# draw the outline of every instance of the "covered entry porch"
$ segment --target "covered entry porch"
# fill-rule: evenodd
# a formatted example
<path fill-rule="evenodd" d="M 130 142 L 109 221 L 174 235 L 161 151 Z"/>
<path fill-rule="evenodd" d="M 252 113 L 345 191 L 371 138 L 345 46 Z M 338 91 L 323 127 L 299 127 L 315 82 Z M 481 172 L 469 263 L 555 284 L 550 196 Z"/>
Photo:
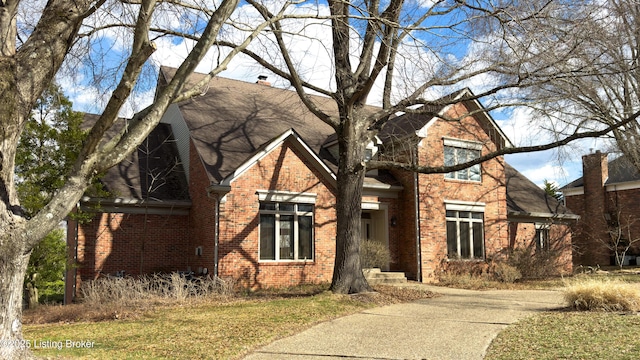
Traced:
<path fill-rule="evenodd" d="M 389 208 L 387 204 L 375 202 L 362 203 L 361 230 L 361 258 L 364 274 L 370 285 L 389 283 L 403 283 L 407 281 L 404 272 L 391 272 L 391 257 L 389 245 L 389 229 L 390 223 Z"/>

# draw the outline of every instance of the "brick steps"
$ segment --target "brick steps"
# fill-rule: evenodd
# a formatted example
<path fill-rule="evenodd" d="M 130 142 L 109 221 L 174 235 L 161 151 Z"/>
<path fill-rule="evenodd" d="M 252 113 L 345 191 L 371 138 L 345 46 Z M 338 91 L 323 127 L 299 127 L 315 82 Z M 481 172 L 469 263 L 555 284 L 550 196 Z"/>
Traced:
<path fill-rule="evenodd" d="M 408 282 L 403 272 L 382 272 L 378 267 L 373 269 L 363 269 L 363 272 L 369 284 L 369 285 L 386 284 L 400 284 Z"/>

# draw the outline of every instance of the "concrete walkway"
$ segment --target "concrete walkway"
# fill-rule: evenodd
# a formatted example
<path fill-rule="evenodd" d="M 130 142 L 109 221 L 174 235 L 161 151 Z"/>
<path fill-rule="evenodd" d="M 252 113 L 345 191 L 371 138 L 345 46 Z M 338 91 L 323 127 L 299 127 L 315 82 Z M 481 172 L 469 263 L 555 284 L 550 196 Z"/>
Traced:
<path fill-rule="evenodd" d="M 391 305 L 368 310 L 317 325 L 299 334 L 278 340 L 256 351 L 245 358 L 252 360 L 273 359 L 316 360 L 337 359 L 424 359 L 445 360 L 482 359 L 490 343 L 500 331 L 517 320 L 534 313 L 563 307 L 562 294 L 557 291 L 524 290 L 520 291 L 501 290 L 489 291 L 474 291 L 425 286 L 429 290 L 444 295 L 411 303 Z"/>

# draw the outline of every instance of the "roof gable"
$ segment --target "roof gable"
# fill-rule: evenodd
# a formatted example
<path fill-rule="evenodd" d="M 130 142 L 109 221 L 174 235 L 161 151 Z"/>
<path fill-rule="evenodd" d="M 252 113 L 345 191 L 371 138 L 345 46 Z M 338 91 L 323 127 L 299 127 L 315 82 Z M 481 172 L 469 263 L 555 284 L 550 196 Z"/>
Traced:
<path fill-rule="evenodd" d="M 178 104 L 181 114 L 189 130 L 191 139 L 212 183 L 219 183 L 234 173 L 240 166 L 251 158 L 262 146 L 290 129 L 294 129 L 315 154 L 320 154 L 321 147 L 328 137 L 335 132 L 333 128 L 308 111 L 295 92 L 258 84 L 254 84 L 216 77 L 210 81 L 207 93 L 199 97 Z M 332 99 L 316 96 L 311 98 L 320 108 L 329 113 L 337 113 L 337 108 Z M 196 77 L 204 76 L 197 73 Z"/>
<path fill-rule="evenodd" d="M 439 120 L 446 117 L 452 106 L 458 103 L 463 103 L 470 114 L 481 124 L 482 128 L 487 135 L 496 145 L 498 149 L 512 146 L 510 141 L 490 114 L 486 111 L 484 107 L 471 91 L 470 89 L 466 88 L 446 96 L 434 102 L 434 104 L 424 105 L 422 109 L 423 113 L 410 113 L 404 114 L 389 120 L 382 129 L 379 136 L 385 141 L 397 138 L 406 138 L 416 135 L 419 137 L 426 137 L 429 127 Z"/>
<path fill-rule="evenodd" d="M 230 185 L 247 171 L 255 165 L 262 159 L 267 156 L 273 151 L 281 146 L 288 141 L 294 148 L 300 152 L 307 162 L 310 165 L 315 169 L 335 188 L 336 186 L 336 176 L 332 171 L 314 152 L 311 148 L 294 129 L 289 129 L 272 140 L 266 143 L 244 162 L 238 166 L 236 170 L 223 179 L 220 183 L 222 185 Z"/>

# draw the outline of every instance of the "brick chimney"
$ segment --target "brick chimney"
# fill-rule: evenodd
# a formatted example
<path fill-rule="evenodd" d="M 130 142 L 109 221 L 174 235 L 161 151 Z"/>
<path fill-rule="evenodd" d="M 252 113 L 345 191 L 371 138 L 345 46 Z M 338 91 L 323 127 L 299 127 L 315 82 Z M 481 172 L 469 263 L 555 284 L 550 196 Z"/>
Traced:
<path fill-rule="evenodd" d="M 591 243 L 584 251 L 583 262 L 589 265 L 609 265 L 609 251 L 602 246 L 601 242 L 607 242 L 609 237 L 607 224 L 605 218 L 605 212 L 607 212 L 606 193 L 604 185 L 608 178 L 608 165 L 607 154 L 597 151 L 596 152 L 582 157 L 583 168 L 584 210 L 584 216 L 582 221 L 586 222 L 588 229 L 586 235 L 591 239 L 584 239 Z"/>
<path fill-rule="evenodd" d="M 268 77 L 264 75 L 259 75 L 258 78 L 258 82 L 257 80 L 256 84 L 267 86 L 271 86 L 271 83 L 267 81 L 267 79 Z"/>
<path fill-rule="evenodd" d="M 608 167 L 607 154 L 597 150 L 596 152 L 582 157 L 583 167 L 583 178 L 585 189 L 585 194 L 587 191 L 587 187 L 595 189 L 596 188 L 602 188 L 608 177 Z"/>

